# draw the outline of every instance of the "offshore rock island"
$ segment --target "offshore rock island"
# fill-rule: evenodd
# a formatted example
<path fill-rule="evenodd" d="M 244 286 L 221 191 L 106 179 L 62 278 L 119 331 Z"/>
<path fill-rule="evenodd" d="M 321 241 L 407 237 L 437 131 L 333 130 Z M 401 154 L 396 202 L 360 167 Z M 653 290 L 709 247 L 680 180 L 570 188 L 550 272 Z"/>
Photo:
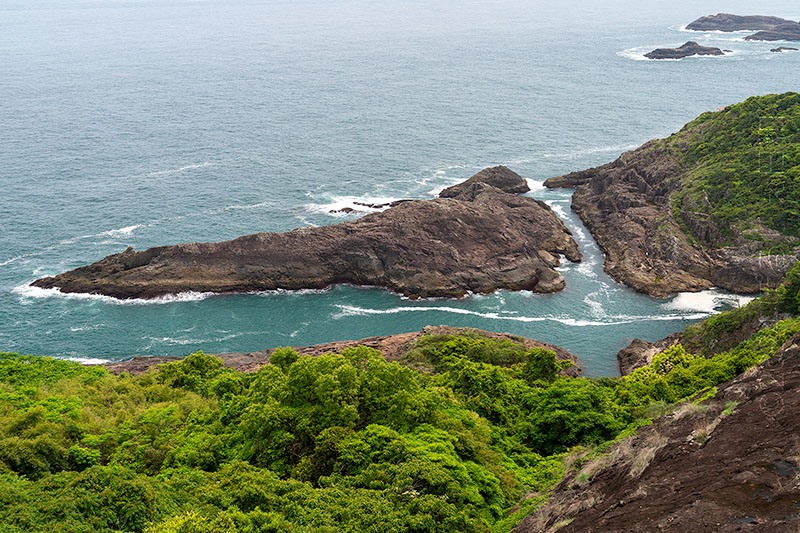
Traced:
<path fill-rule="evenodd" d="M 718 48 L 703 46 L 693 41 L 689 41 L 677 48 L 662 48 L 656 49 L 644 55 L 647 59 L 679 59 L 696 55 L 710 56 L 720 56 L 724 55 L 724 51 Z"/>
<path fill-rule="evenodd" d="M 571 204 L 606 254 L 605 269 L 612 277 L 636 290 L 660 298 L 684 291 L 698 291 L 715 286 L 738 293 L 753 293 L 776 286 L 798 258 L 797 239 L 800 229 L 800 218 L 794 206 L 800 198 L 794 180 L 800 173 L 800 131 L 795 124 L 800 114 L 800 96 L 796 92 L 752 98 L 718 112 L 707 112 L 668 138 L 651 141 L 608 164 L 546 180 L 546 187 L 576 187 Z"/>
<path fill-rule="evenodd" d="M 187 291 L 230 293 L 283 289 L 317 289 L 340 283 L 384 287 L 410 297 L 460 297 L 470 292 L 485 293 L 500 289 L 552 292 L 564 288 L 564 280 L 556 270 L 562 254 L 572 261 L 582 260 L 572 233 L 544 202 L 514 194 L 529 190 L 525 179 L 502 166 L 481 172 L 437 199 L 408 201 L 362 218 L 329 226 L 298 229 L 284 233 L 258 233 L 219 243 L 194 243 L 157 247 L 137 252 L 133 248 L 63 274 L 37 280 L 32 285 L 43 288 L 57 288 L 66 293 L 94 293 L 120 298 L 148 298 Z"/>
<path fill-rule="evenodd" d="M 696 31 L 720 31 L 724 32 L 745 31 L 757 31 L 757 33 L 747 36 L 745 40 L 756 41 L 800 40 L 800 22 L 769 16 L 742 16 L 724 13 L 715 15 L 704 16 L 687 25 L 686 29 Z"/>

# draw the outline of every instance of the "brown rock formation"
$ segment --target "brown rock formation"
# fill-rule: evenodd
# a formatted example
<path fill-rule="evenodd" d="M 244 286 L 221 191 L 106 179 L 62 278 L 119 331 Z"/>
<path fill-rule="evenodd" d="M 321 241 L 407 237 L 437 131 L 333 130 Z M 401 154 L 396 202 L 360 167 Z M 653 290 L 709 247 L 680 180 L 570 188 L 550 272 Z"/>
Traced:
<path fill-rule="evenodd" d="M 445 189 L 438 195 L 442 198 L 456 198 L 463 192 L 467 190 L 476 183 L 482 183 L 493 186 L 510 193 L 525 193 L 530 191 L 529 185 L 525 179 L 515 172 L 504 166 L 497 166 L 482 170 L 464 182 Z"/>
<path fill-rule="evenodd" d="M 379 350 L 387 361 L 399 361 L 423 335 L 452 335 L 471 334 L 494 340 L 508 340 L 528 348 L 542 348 L 554 351 L 558 360 L 570 360 L 576 365 L 564 370 L 564 374 L 576 377 L 581 373 L 577 357 L 562 347 L 509 334 L 485 331 L 472 328 L 460 328 L 445 326 L 427 326 L 421 331 L 384 336 L 370 337 L 355 341 L 339 341 L 309 346 L 295 346 L 291 348 L 300 354 L 316 356 L 327 353 L 339 353 L 347 347 L 366 346 Z M 212 354 L 221 358 L 227 367 L 243 372 L 254 372 L 268 362 L 276 347 L 254 352 Z M 135 357 L 131 360 L 101 365 L 116 375 L 124 372 L 135 375 L 143 373 L 163 363 L 178 361 L 183 357 L 169 356 L 161 357 Z"/>
<path fill-rule="evenodd" d="M 716 396 L 701 405 L 685 405 L 664 416 L 577 469 L 571 469 L 542 507 L 524 519 L 513 531 L 519 533 L 534 533 L 557 530 L 561 533 L 604 532 L 765 532 L 796 532 L 800 521 L 797 511 L 800 506 L 799 463 L 800 406 L 800 333 L 783 345 L 771 359 L 718 388 Z"/>
<path fill-rule="evenodd" d="M 555 270 L 563 253 L 571 262 L 582 259 L 571 233 L 546 204 L 528 197 L 521 197 L 483 182 L 483 178 L 513 191 L 520 190 L 520 182 L 509 178 L 509 172 L 501 167 L 485 170 L 461 185 L 454 197 L 403 202 L 382 212 L 351 221 L 324 227 L 303 228 L 284 233 L 258 233 L 219 243 L 194 243 L 157 247 L 138 252 L 131 248 L 87 266 L 33 282 L 34 287 L 58 288 L 63 292 L 97 293 L 120 298 L 147 298 L 186 291 L 225 293 L 285 289 L 321 288 L 341 283 L 384 287 L 411 297 L 459 297 L 470 291 L 483 293 L 501 289 L 553 292 L 564 288 L 564 280 Z"/>
<path fill-rule="evenodd" d="M 698 291 L 715 286 L 738 293 L 753 293 L 778 284 L 797 259 L 794 255 L 755 256 L 758 244 L 736 235 L 733 247 L 722 240 L 718 228 L 701 210 L 689 205 L 682 206 L 679 221 L 674 218 L 671 194 L 680 188 L 685 169 L 681 169 L 682 143 L 650 141 L 634 151 L 625 152 L 616 161 L 594 168 L 545 180 L 546 187 L 576 187 L 571 206 L 591 232 L 606 255 L 604 269 L 615 279 L 638 291 L 657 297 L 666 297 L 682 291 Z M 772 232 L 777 240 L 783 237 L 776 232 Z M 761 227 L 762 233 L 767 234 L 770 230 Z M 704 246 L 693 243 L 695 239 L 701 241 Z"/>

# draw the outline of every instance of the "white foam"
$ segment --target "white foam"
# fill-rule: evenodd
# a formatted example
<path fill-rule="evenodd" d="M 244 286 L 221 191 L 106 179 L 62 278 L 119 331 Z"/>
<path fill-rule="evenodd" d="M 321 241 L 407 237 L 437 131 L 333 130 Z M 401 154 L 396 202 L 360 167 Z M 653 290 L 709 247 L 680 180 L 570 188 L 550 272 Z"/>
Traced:
<path fill-rule="evenodd" d="M 754 299 L 756 296 L 745 296 L 726 293 L 716 289 L 710 289 L 705 291 L 695 292 L 688 292 L 680 293 L 668 302 L 662 304 L 662 308 L 667 310 L 686 311 L 695 311 L 712 314 L 727 306 L 732 307 L 736 307 L 745 305 Z"/>
<path fill-rule="evenodd" d="M 157 177 L 167 175 L 175 174 L 191 170 L 210 167 L 215 165 L 215 163 L 209 162 L 201 162 L 203 163 L 191 164 L 187 165 L 177 168 L 158 171 L 149 173 L 144 176 L 146 177 Z"/>
<path fill-rule="evenodd" d="M 226 210 L 244 210 L 257 209 L 265 207 L 272 207 L 274 204 L 268 201 L 258 203 L 254 204 L 240 205 L 230 205 L 223 208 Z"/>
<path fill-rule="evenodd" d="M 512 161 L 511 163 L 521 164 L 526 163 L 533 163 L 537 162 L 541 159 L 574 159 L 580 157 L 597 153 L 616 152 L 622 153 L 639 147 L 642 143 L 636 144 L 624 144 L 597 146 L 581 148 L 564 152 L 546 152 L 539 155 L 538 157 L 529 159 L 520 159 Z"/>
<path fill-rule="evenodd" d="M 13 257 L 0 263 L 0 267 L 5 266 L 11 264 L 24 257 L 25 256 L 21 255 L 19 256 Z"/>
<path fill-rule="evenodd" d="M 97 358 L 79 357 L 68 356 L 66 357 L 58 357 L 61 359 L 69 361 L 76 362 L 86 365 L 99 365 L 111 362 L 110 360 Z"/>
<path fill-rule="evenodd" d="M 590 309 L 590 313 L 593 317 L 600 318 L 607 316 L 607 314 L 603 306 L 602 302 L 593 299 L 593 297 L 597 297 L 601 293 L 597 292 L 591 293 L 586 296 L 583 301 L 588 305 Z"/>
<path fill-rule="evenodd" d="M 374 208 L 358 204 L 369 204 L 376 205 L 387 204 L 402 199 L 395 197 L 349 196 L 333 196 L 329 201 L 321 204 L 311 203 L 304 206 L 306 210 L 315 213 L 337 216 L 349 216 L 354 212 L 361 213 L 370 213 L 383 211 L 389 207 Z M 352 209 L 353 212 L 340 212 L 346 208 Z"/>
<path fill-rule="evenodd" d="M 12 293 L 19 295 L 25 304 L 25 300 L 57 297 L 76 300 L 97 301 L 118 305 L 144 305 L 199 301 L 214 295 L 216 293 L 189 291 L 165 295 L 149 299 L 141 298 L 121 299 L 99 294 L 79 293 L 64 293 L 58 288 L 43 288 L 32 286 L 28 283 L 13 288 Z"/>
<path fill-rule="evenodd" d="M 73 332 L 90 331 L 95 330 L 105 325 L 105 324 L 101 323 L 100 324 L 96 324 L 92 325 L 76 327 L 70 327 L 70 331 Z"/>
<path fill-rule="evenodd" d="M 131 236 L 135 230 L 145 226 L 141 224 L 134 224 L 136 225 L 127 226 L 122 228 L 109 230 L 94 234 L 88 234 L 63 240 L 58 243 L 61 245 L 65 245 L 72 244 L 80 240 L 100 238 L 113 237 L 113 238 Z"/>
<path fill-rule="evenodd" d="M 641 316 L 609 316 L 604 320 L 584 320 L 567 317 L 545 316 L 540 317 L 520 316 L 511 316 L 498 313 L 485 313 L 446 306 L 430 306 L 398 307 L 387 309 L 371 309 L 354 306 L 336 304 L 340 311 L 332 316 L 333 320 L 351 316 L 382 315 L 415 312 L 445 312 L 457 314 L 477 316 L 488 319 L 513 321 L 529 323 L 534 322 L 552 321 L 571 326 L 612 326 L 644 321 L 660 321 L 695 320 L 707 317 L 710 313 L 696 313 L 688 315 L 682 314 Z"/>
<path fill-rule="evenodd" d="M 331 290 L 331 286 L 326 288 L 316 289 L 298 289 L 294 290 L 284 289 L 278 289 L 261 291 L 257 291 L 247 294 L 251 294 L 259 296 L 291 295 L 299 296 L 308 295 L 315 295 L 327 293 Z"/>
<path fill-rule="evenodd" d="M 533 191 L 544 189 L 545 189 L 544 182 L 544 180 L 535 180 L 527 178 L 525 178 L 525 179 L 528 184 L 529 188 Z"/>

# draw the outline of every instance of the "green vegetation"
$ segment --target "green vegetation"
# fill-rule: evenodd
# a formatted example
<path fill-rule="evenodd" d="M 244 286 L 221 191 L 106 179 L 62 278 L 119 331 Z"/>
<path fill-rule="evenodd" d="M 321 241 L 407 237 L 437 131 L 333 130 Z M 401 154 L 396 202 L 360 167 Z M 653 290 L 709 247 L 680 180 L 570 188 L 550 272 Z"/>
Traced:
<path fill-rule="evenodd" d="M 112 375 L 103 369 L 53 359 L 11 354 L 0 354 L 0 519 L 5 531 L 265 532 L 270 531 L 506 531 L 545 499 L 564 472 L 564 456 L 573 446 L 594 444 L 598 454 L 683 399 L 692 398 L 696 407 L 716 393 L 716 386 L 768 357 L 799 328 L 800 267 L 794 268 L 782 287 L 744 308 L 718 315 L 695 329 L 701 338 L 722 332 L 748 314 L 780 311 L 790 317 L 725 351 L 706 358 L 677 345 L 655 357 L 651 365 L 623 378 L 570 378 L 559 374 L 565 365 L 552 352 L 470 334 L 423 337 L 407 355 L 405 365 L 426 367 L 427 373 L 386 361 L 373 349 L 361 347 L 315 357 L 301 356 L 286 348 L 275 353 L 272 363 L 249 375 L 226 369 L 220 360 L 200 352 L 142 376 Z"/>
<path fill-rule="evenodd" d="M 673 195 L 673 214 L 687 235 L 692 235 L 681 216 L 682 212 L 702 213 L 720 229 L 721 243 L 704 243 L 716 246 L 730 241 L 735 227 L 745 232 L 744 239 L 763 242 L 762 255 L 791 253 L 795 246 L 783 240 L 766 240 L 754 227 L 767 227 L 789 236 L 800 237 L 800 93 L 786 93 L 752 98 L 717 112 L 707 112 L 688 124 L 679 132 L 661 142 L 661 146 L 682 154 L 681 164 L 685 171 L 677 191 Z"/>

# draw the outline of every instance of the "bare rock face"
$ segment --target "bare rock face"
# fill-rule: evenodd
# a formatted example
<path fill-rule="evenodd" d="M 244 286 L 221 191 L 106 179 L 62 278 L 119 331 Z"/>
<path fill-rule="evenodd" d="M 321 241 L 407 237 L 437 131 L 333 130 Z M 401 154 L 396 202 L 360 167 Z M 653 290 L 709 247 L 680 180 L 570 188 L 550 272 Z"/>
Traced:
<path fill-rule="evenodd" d="M 699 406 L 688 402 L 612 446 L 601 454 L 584 462 L 580 468 L 568 468 L 565 477 L 554 489 L 548 501 L 523 520 L 513 531 L 517 533 L 534 533 L 557 530 L 564 533 L 615 532 L 796 532 L 798 524 L 797 508 L 800 503 L 798 448 L 800 393 L 800 333 L 790 339 L 766 362 L 719 386 L 716 395 Z"/>
<path fill-rule="evenodd" d="M 529 185 L 525 179 L 515 172 L 504 166 L 497 166 L 482 170 L 464 182 L 445 189 L 438 195 L 442 198 L 455 198 L 476 183 L 481 183 L 495 187 L 509 193 L 524 193 L 530 191 Z"/>
<path fill-rule="evenodd" d="M 370 337 L 353 341 L 338 341 L 308 346 L 295 346 L 291 348 L 301 355 L 317 356 L 328 353 L 339 353 L 346 348 L 365 346 L 379 350 L 388 362 L 401 360 L 422 336 L 429 335 L 461 335 L 468 334 L 494 340 L 507 340 L 528 349 L 539 348 L 555 351 L 557 360 L 570 361 L 574 364 L 562 373 L 577 378 L 581 373 L 578 358 L 562 347 L 505 333 L 499 333 L 470 328 L 459 328 L 447 326 L 427 326 L 420 331 L 383 336 Z M 222 359 L 226 367 L 242 372 L 254 372 L 270 361 L 270 357 L 277 348 L 271 348 L 254 352 L 210 354 Z M 142 374 L 162 363 L 180 361 L 182 357 L 173 356 L 155 357 L 143 357 L 139 356 L 129 360 L 101 365 L 117 376 L 124 372 L 134 375 Z"/>
<path fill-rule="evenodd" d="M 546 187 L 576 187 L 571 206 L 592 233 L 605 255 L 604 269 L 615 279 L 640 292 L 656 297 L 667 297 L 679 292 L 704 290 L 715 286 L 738 293 L 754 293 L 779 284 L 783 276 L 798 259 L 794 254 L 756 257 L 752 242 L 739 238 L 733 247 L 723 243 L 716 226 L 701 213 L 692 211 L 689 206 L 682 206 L 680 221 L 675 219 L 670 195 L 680 184 L 681 169 L 679 163 L 681 154 L 676 148 L 666 148 L 657 141 L 650 141 L 634 151 L 625 152 L 616 161 L 594 168 L 545 180 Z M 694 237 L 702 239 L 705 246 L 693 244 Z M 684 233 L 687 226 L 693 235 Z"/>
<path fill-rule="evenodd" d="M 359 219 L 325 227 L 303 228 L 283 233 L 258 233 L 219 243 L 193 243 L 157 247 L 138 252 L 131 248 L 87 266 L 33 282 L 34 287 L 57 288 L 66 293 L 95 293 L 121 298 L 147 298 L 186 291 L 229 293 L 284 289 L 322 288 L 339 283 L 384 287 L 410 297 L 458 297 L 470 292 L 485 293 L 500 289 L 552 292 L 564 288 L 564 279 L 554 270 L 563 254 L 571 261 L 581 261 L 581 255 L 569 230 L 546 204 L 530 197 L 521 197 L 472 178 L 453 197 L 402 202 L 380 213 L 371 214 Z M 508 175 L 504 170 L 490 169 L 489 178 L 502 174 L 504 184 Z"/>
<path fill-rule="evenodd" d="M 787 23 L 779 25 L 773 29 L 760 31 L 752 35 L 745 37 L 745 40 L 750 41 L 800 41 L 800 23 L 796 22 L 787 21 Z"/>
<path fill-rule="evenodd" d="M 721 49 L 714 47 L 709 47 L 703 46 L 693 41 L 689 41 L 677 48 L 664 48 L 656 49 L 646 54 L 645 57 L 651 59 L 679 59 L 696 55 L 707 55 L 720 56 L 725 54 Z"/>
<path fill-rule="evenodd" d="M 793 22 L 789 20 L 770 16 L 742 16 L 725 13 L 701 17 L 687 25 L 685 29 L 697 31 L 721 31 L 725 32 L 742 31 L 771 30 L 783 24 Z"/>

